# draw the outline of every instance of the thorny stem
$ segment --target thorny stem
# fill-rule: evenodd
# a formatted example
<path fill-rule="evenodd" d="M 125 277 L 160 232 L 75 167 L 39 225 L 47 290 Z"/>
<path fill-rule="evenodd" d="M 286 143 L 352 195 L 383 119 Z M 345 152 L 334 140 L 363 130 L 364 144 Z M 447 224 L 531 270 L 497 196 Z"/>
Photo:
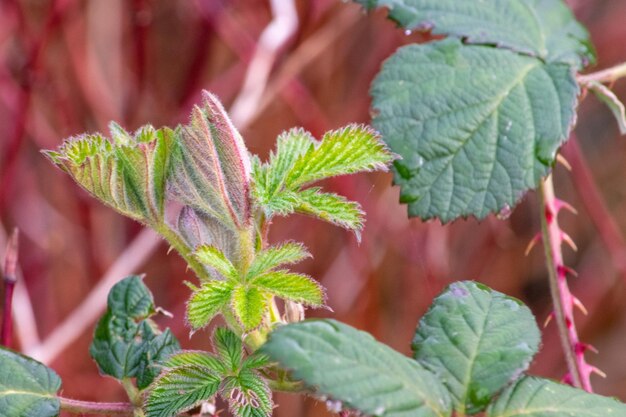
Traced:
<path fill-rule="evenodd" d="M 567 276 L 568 268 L 564 265 L 561 247 L 566 235 L 559 227 L 557 217 L 559 211 L 564 204 L 555 197 L 552 176 L 550 175 L 540 184 L 540 190 L 542 211 L 541 222 L 542 237 L 549 277 L 551 295 L 554 306 L 554 315 L 565 356 L 569 373 L 568 376 L 573 386 L 592 392 L 590 380 L 590 375 L 594 368 L 587 364 L 584 357 L 586 346 L 579 341 L 573 314 L 574 303 L 580 303 L 570 292 L 567 282 Z"/>
<path fill-rule="evenodd" d="M 63 397 L 56 397 L 60 400 L 61 408 L 66 411 L 77 414 L 96 414 L 116 416 L 125 416 L 132 417 L 134 412 L 134 408 L 132 404 L 128 403 L 117 403 L 95 402 L 83 401 L 65 398 Z"/>
<path fill-rule="evenodd" d="M 609 83 L 613 82 L 622 77 L 626 77 L 626 63 L 622 63 L 613 67 L 603 70 L 588 74 L 578 75 L 577 79 L 580 84 L 586 85 L 592 82 Z"/>
<path fill-rule="evenodd" d="M 8 243 L 5 258 L 3 270 L 4 292 L 3 314 L 2 327 L 0 337 L 0 344 L 4 346 L 9 347 L 12 343 L 12 306 L 13 294 L 17 278 L 16 273 L 17 269 L 18 251 L 18 238 L 19 234 L 17 229 L 15 229 Z"/>

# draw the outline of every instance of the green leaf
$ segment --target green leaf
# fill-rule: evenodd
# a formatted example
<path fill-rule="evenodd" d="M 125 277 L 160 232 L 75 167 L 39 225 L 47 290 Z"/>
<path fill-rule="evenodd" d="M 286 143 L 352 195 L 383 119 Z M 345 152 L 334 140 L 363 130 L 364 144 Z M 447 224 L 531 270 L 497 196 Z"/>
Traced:
<path fill-rule="evenodd" d="M 624 105 L 615 94 L 615 93 L 603 84 L 596 82 L 592 82 L 588 84 L 589 89 L 605 104 L 607 105 L 612 112 L 618 124 L 619 130 L 621 135 L 626 135 L 626 113 Z"/>
<path fill-rule="evenodd" d="M 495 394 L 526 370 L 538 348 L 540 340 L 540 332 L 531 311 L 519 301 L 475 282 L 455 282 L 435 299 L 429 310 L 422 318 L 413 341 L 414 358 L 436 375 L 450 391 L 455 407 L 461 415 L 474 414 L 484 409 Z"/>
<path fill-rule="evenodd" d="M 296 194 L 296 204 L 294 210 L 296 212 L 313 216 L 355 232 L 359 240 L 364 221 L 364 214 L 359 204 L 348 200 L 343 197 L 336 194 L 320 192 L 319 189 L 314 187 Z"/>
<path fill-rule="evenodd" d="M 78 136 L 65 141 L 58 151 L 48 151 L 44 152 L 55 164 L 65 171 L 82 187 L 92 195 L 121 213 L 138 221 L 153 225 L 163 221 L 164 215 L 166 181 L 171 161 L 175 140 L 175 132 L 167 128 L 156 130 L 151 126 L 145 126 L 132 136 L 115 123 L 111 123 L 110 128 L 112 137 L 111 141 L 98 134 Z"/>
<path fill-rule="evenodd" d="M 194 407 L 201 402 L 214 396 L 217 392 L 222 378 L 210 369 L 201 366 L 193 365 L 188 365 L 176 368 L 164 374 L 156 381 L 154 386 L 146 400 L 145 405 L 145 410 L 148 417 L 170 417 Z"/>
<path fill-rule="evenodd" d="M 577 66 L 579 69 L 590 63 L 595 63 L 595 54 L 587 31 L 575 18 L 571 11 L 562 0 L 527 0 L 521 1 L 499 0 L 466 1 L 450 0 L 356 0 L 368 8 L 385 6 L 389 8 L 389 18 L 408 30 L 432 29 L 432 34 L 452 35 L 464 39 L 466 43 L 492 45 L 535 56 L 549 62 L 558 62 Z"/>
<path fill-rule="evenodd" d="M 0 347 L 0 417 L 51 417 L 58 416 L 60 411 L 60 403 L 56 395 L 61 386 L 61 380 L 55 372 L 41 363 L 8 349 Z"/>
<path fill-rule="evenodd" d="M 563 416 L 574 417 L 614 417 L 626 415 L 626 405 L 613 399 L 590 393 L 565 385 L 544 379 L 532 377 L 524 377 L 507 389 L 487 408 L 487 417 L 559 417 Z"/>
<path fill-rule="evenodd" d="M 297 263 L 311 256 L 311 255 L 301 243 L 292 242 L 288 242 L 280 245 L 270 247 L 257 253 L 255 258 L 249 268 L 247 275 L 247 279 L 250 279 L 256 276 L 283 265 Z"/>
<path fill-rule="evenodd" d="M 262 322 L 268 307 L 267 300 L 267 296 L 257 288 L 253 287 L 248 287 L 244 285 L 239 285 L 234 289 L 231 302 L 232 309 L 237 319 L 243 326 L 246 331 L 252 330 L 260 326 Z"/>
<path fill-rule="evenodd" d="M 302 274 L 294 273 L 284 270 L 278 270 L 265 273 L 254 278 L 250 283 L 255 286 L 276 296 L 308 305 L 316 306 L 320 306 L 324 304 L 324 292 L 321 286 L 309 276 Z"/>
<path fill-rule="evenodd" d="M 241 365 L 243 354 L 243 346 L 240 338 L 229 329 L 221 327 L 215 329 L 212 337 L 214 348 L 219 355 L 223 364 L 229 369 L 233 371 L 238 369 Z"/>
<path fill-rule="evenodd" d="M 167 358 L 163 363 L 162 367 L 170 369 L 188 365 L 193 365 L 207 368 L 212 370 L 221 375 L 227 371 L 222 362 L 215 355 L 202 351 L 184 350 Z"/>
<path fill-rule="evenodd" d="M 351 124 L 341 129 L 327 132 L 319 143 L 312 147 L 297 159 L 293 167 L 287 175 L 286 182 L 287 188 L 297 187 L 327 178 L 359 172 L 368 171 L 386 170 L 393 157 L 375 131 L 364 125 Z"/>
<path fill-rule="evenodd" d="M 190 124 L 181 127 L 178 132 L 179 141 L 175 157 L 168 190 L 173 198 L 216 219 L 225 226 L 232 229 L 238 229 L 249 223 L 250 214 L 249 199 L 248 195 L 251 169 L 249 157 L 241 136 L 232 124 L 225 111 L 217 98 L 204 90 L 202 107 L 194 106 Z"/>
<path fill-rule="evenodd" d="M 228 306 L 233 293 L 233 282 L 212 280 L 202 284 L 202 286 L 193 293 L 187 304 L 187 320 L 192 329 L 197 330 L 207 325 L 212 318 L 220 312 L 224 307 Z"/>
<path fill-rule="evenodd" d="M 436 378 L 415 361 L 378 342 L 370 335 L 333 320 L 309 320 L 279 327 L 271 333 L 268 342 L 259 350 L 293 372 L 293 377 L 301 380 L 321 394 L 329 396 L 344 403 L 347 408 L 353 408 L 367 415 L 390 417 L 436 417 L 451 416 L 452 409 L 448 393 Z"/>
<path fill-rule="evenodd" d="M 454 38 L 423 45 L 411 45 L 402 48 L 385 63 L 372 88 L 373 105 L 377 112 L 374 122 L 393 151 L 401 155 L 403 159 L 395 162 L 395 183 L 401 186 L 401 201 L 409 204 L 409 215 L 427 219 L 436 217 L 446 222 L 469 214 L 483 219 L 487 214 L 512 207 L 528 189 L 534 188 L 549 171 L 559 147 L 567 138 L 575 119 L 578 89 L 571 67 L 564 64 L 543 64 L 540 60 L 504 50 L 481 46 L 465 46 Z"/>
<path fill-rule="evenodd" d="M 90 354 L 97 364 L 100 372 L 120 380 L 127 378 L 136 377 L 138 388 L 142 389 L 148 386 L 158 373 L 158 366 L 161 361 L 180 348 L 178 341 L 169 330 L 161 333 L 154 322 L 148 318 L 156 312 L 152 295 L 144 284 L 140 276 L 130 276 L 117 283 L 111 290 L 109 294 L 107 311 L 97 324 L 90 350 Z"/>
<path fill-rule="evenodd" d="M 222 251 L 214 246 L 204 245 L 196 249 L 195 255 L 200 262 L 214 269 L 226 279 L 237 281 L 239 279 L 239 275 L 235 267 Z"/>
<path fill-rule="evenodd" d="M 265 379 L 257 372 L 247 369 L 243 369 L 235 376 L 226 378 L 223 385 L 223 392 L 222 396 L 228 401 L 230 410 L 233 415 L 239 417 L 268 417 L 272 415 L 273 404 L 271 396 L 271 391 Z"/>

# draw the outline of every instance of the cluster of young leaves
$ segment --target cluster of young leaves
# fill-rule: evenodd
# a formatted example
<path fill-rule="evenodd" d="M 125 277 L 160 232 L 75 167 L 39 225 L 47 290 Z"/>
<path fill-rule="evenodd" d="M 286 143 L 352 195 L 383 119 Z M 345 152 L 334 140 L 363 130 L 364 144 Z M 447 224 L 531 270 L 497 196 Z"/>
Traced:
<path fill-rule="evenodd" d="M 257 156 L 250 157 L 241 137 L 216 97 L 204 91 L 202 106 L 194 106 L 190 123 L 174 129 L 143 127 L 133 137 L 116 124 L 111 124 L 111 141 L 99 135 L 84 135 L 70 139 L 56 151 L 45 152 L 50 159 L 68 173 L 86 190 L 121 213 L 155 228 L 183 255 L 202 280 L 200 289 L 196 287 L 189 303 L 188 318 L 193 330 L 202 327 L 218 313 L 234 316 L 245 332 L 258 328 L 269 315 L 273 296 L 310 306 L 321 306 L 324 301 L 323 289 L 307 276 L 290 272 L 280 266 L 297 262 L 309 255 L 301 245 L 291 243 L 268 248 L 261 244 L 263 224 L 269 224 L 273 216 L 297 212 L 311 215 L 354 231 L 358 236 L 363 226 L 363 214 L 358 204 L 336 194 L 324 192 L 318 187 L 305 188 L 314 182 L 335 176 L 384 169 L 394 158 L 377 134 L 367 126 L 353 125 L 326 133 L 320 142 L 300 128 L 281 134 L 276 150 L 265 164 Z M 167 225 L 165 211 L 173 200 L 182 205 L 176 225 Z"/>
<path fill-rule="evenodd" d="M 199 351 L 183 351 L 168 358 L 163 365 L 164 370 L 146 399 L 145 410 L 148 417 L 171 417 L 195 407 L 204 402 L 214 402 L 216 394 L 229 404 L 229 409 L 236 417 L 270 417 L 273 407 L 271 392 L 266 381 L 258 371 L 267 365 L 266 356 L 255 354 L 245 357 L 242 343 L 239 337 L 226 328 L 217 328 L 212 337 L 215 354 Z"/>
<path fill-rule="evenodd" d="M 96 326 L 93 340 L 90 349 L 90 354 L 97 364 L 101 374 L 110 376 L 121 381 L 135 377 L 137 389 L 142 390 L 148 387 L 159 373 L 158 364 L 166 358 L 180 349 L 179 342 L 169 329 L 161 332 L 151 317 L 157 313 L 152 295 L 139 276 L 129 276 L 113 286 L 108 296 L 108 306 L 107 310 Z"/>
<path fill-rule="evenodd" d="M 236 268 L 219 249 L 213 246 L 200 246 L 194 254 L 203 264 L 213 269 L 220 275 L 221 279 L 206 282 L 199 288 L 192 287 L 194 291 L 188 302 L 187 321 L 193 330 L 206 326 L 213 317 L 226 309 L 228 314 L 233 313 L 245 331 L 250 331 L 260 326 L 266 317 L 268 306 L 273 296 L 310 306 L 320 306 L 324 304 L 324 292 L 322 287 L 309 276 L 276 268 L 298 262 L 310 256 L 301 244 L 289 242 L 258 251 L 250 265 L 244 270 Z"/>
<path fill-rule="evenodd" d="M 382 417 L 441 417 L 474 415 L 483 412 L 486 417 L 544 417 L 549 416 L 596 417 L 626 415 L 626 405 L 612 399 L 593 394 L 545 379 L 524 375 L 539 346 L 540 332 L 529 309 L 519 301 L 474 282 L 458 282 L 449 286 L 434 302 L 419 324 L 413 342 L 413 360 L 378 342 L 370 335 L 333 320 L 310 320 L 282 326 L 271 333 L 268 341 L 261 349 L 271 360 L 292 371 L 293 377 L 300 379 L 320 396 L 340 401 L 346 409 L 354 409 L 366 415 Z"/>
<path fill-rule="evenodd" d="M 408 204 L 409 215 L 424 218 L 438 218 L 445 222 L 470 215 L 482 218 L 491 213 L 513 207 L 526 191 L 537 187 L 541 178 L 548 174 L 560 146 L 566 141 L 575 122 L 580 88 L 574 74 L 596 59 L 587 32 L 577 21 L 562 0 L 355 0 L 367 8 L 386 7 L 390 18 L 408 31 L 430 29 L 434 35 L 446 35 L 447 39 L 402 47 L 386 61 L 371 87 L 375 116 L 373 122 L 391 149 L 403 158 L 394 162 L 394 180 L 401 188 L 401 202 Z"/>

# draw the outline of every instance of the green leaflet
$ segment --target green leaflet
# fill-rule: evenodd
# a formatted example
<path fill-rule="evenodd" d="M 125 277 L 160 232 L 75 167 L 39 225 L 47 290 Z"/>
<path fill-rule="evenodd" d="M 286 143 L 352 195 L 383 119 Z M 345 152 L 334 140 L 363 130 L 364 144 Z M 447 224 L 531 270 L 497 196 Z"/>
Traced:
<path fill-rule="evenodd" d="M 228 281 L 216 280 L 205 281 L 200 288 L 195 288 L 187 306 L 187 319 L 193 330 L 206 326 L 213 317 L 227 309 L 231 311 L 247 332 L 261 325 L 268 312 L 269 306 L 268 301 L 274 296 L 312 306 L 321 306 L 324 302 L 324 290 L 319 284 L 307 275 L 294 273 L 284 270 L 274 271 L 275 268 L 300 261 L 310 255 L 300 243 L 289 242 L 282 245 L 270 247 L 256 253 L 249 267 L 244 271 L 239 271 L 217 247 L 203 245 L 194 253 L 198 259 L 207 266 L 216 270 Z"/>
<path fill-rule="evenodd" d="M 302 190 L 303 186 L 322 179 L 364 171 L 384 170 L 393 157 L 375 132 L 368 127 L 352 124 L 342 129 L 327 132 L 319 142 L 302 129 L 293 129 L 279 136 L 276 152 L 272 153 L 268 162 L 263 164 L 257 158 L 253 160 L 252 175 L 254 181 L 253 196 L 268 218 L 277 215 L 285 215 L 297 212 L 314 216 L 357 232 L 363 227 L 362 212 L 359 205 L 334 194 L 322 193 L 319 188 Z"/>
<path fill-rule="evenodd" d="M 526 191 L 537 186 L 540 179 L 548 173 L 559 147 L 567 138 L 575 119 L 578 89 L 571 66 L 563 64 L 544 64 L 538 59 L 516 54 L 510 51 L 483 46 L 466 46 L 454 38 L 423 45 L 411 45 L 402 48 L 386 62 L 372 85 L 373 107 L 378 111 L 373 123 L 383 134 L 391 149 L 403 157 L 394 163 L 394 182 L 401 186 L 401 201 L 409 205 L 409 215 L 426 219 L 436 217 L 445 222 L 470 214 L 483 219 L 487 214 L 514 206 Z"/>
<path fill-rule="evenodd" d="M 613 114 L 618 124 L 619 130 L 621 135 L 626 135 L 626 113 L 624 104 L 619 99 L 611 89 L 600 83 L 596 82 L 590 82 L 587 86 L 598 98 L 602 102 L 607 105 Z"/>
<path fill-rule="evenodd" d="M 413 342 L 414 358 L 437 376 L 450 391 L 454 405 L 461 415 L 474 414 L 484 409 L 498 392 L 527 369 L 533 356 L 537 352 L 540 340 L 540 332 L 529 309 L 519 301 L 480 284 L 466 281 L 453 283 L 435 299 L 429 310 L 421 319 Z"/>
<path fill-rule="evenodd" d="M 487 410 L 487 417 L 559 417 L 563 416 L 574 417 L 616 417 L 626 415 L 626 405 L 613 399 L 594 394 L 545 379 L 532 377 L 525 377 L 506 389 Z"/>
<path fill-rule="evenodd" d="M 307 385 L 321 394 L 343 402 L 347 408 L 353 408 L 367 415 L 391 417 L 436 417 L 451 416 L 452 409 L 448 393 L 436 378 L 414 361 L 378 342 L 370 335 L 333 320 L 308 320 L 303 322 L 281 326 L 271 333 L 268 342 L 259 350 L 286 368 L 292 370 L 294 378 L 303 380 Z"/>
<path fill-rule="evenodd" d="M 156 130 L 151 126 L 145 126 L 132 136 L 115 123 L 111 123 L 110 128 L 112 139 L 108 140 L 98 134 L 92 135 L 83 135 L 66 140 L 58 151 L 45 151 L 44 154 L 55 164 L 65 171 L 82 187 L 92 195 L 121 213 L 138 221 L 155 226 L 163 221 L 164 214 L 166 179 L 170 168 L 171 158 L 175 142 L 175 132 L 167 128 Z"/>
<path fill-rule="evenodd" d="M 145 389 L 158 374 L 158 363 L 181 347 L 168 328 L 162 333 L 149 318 L 156 313 L 152 295 L 144 284 L 140 276 L 130 276 L 117 283 L 111 290 L 109 294 L 107 311 L 97 324 L 90 350 L 90 354 L 96 362 L 101 373 L 111 376 L 119 380 L 135 377 L 138 389 Z"/>
<path fill-rule="evenodd" d="M 495 45 L 540 58 L 549 62 L 557 62 L 575 66 L 579 69 L 595 61 L 595 54 L 586 29 L 577 21 L 572 13 L 562 0 L 525 0 L 521 1 L 501 0 L 463 1 L 455 0 L 355 0 L 368 8 L 381 7 L 389 7 L 389 17 L 403 27 L 410 30 L 432 29 L 433 34 L 451 35 L 465 39 L 466 43 Z"/>
<path fill-rule="evenodd" d="M 219 395 L 227 402 L 232 413 L 238 417 L 254 416 L 269 417 L 273 408 L 271 393 L 266 381 L 257 370 L 267 365 L 266 359 L 261 355 L 255 354 L 244 359 L 243 345 L 239 337 L 227 328 L 217 328 L 212 337 L 213 344 L 217 354 L 195 351 L 185 351 L 168 358 L 164 365 L 166 369 L 162 376 L 154 382 L 152 389 L 145 402 L 145 409 L 148 417 L 171 417 L 191 408 L 206 400 L 212 400 L 215 395 Z"/>
<path fill-rule="evenodd" d="M 8 349 L 0 347 L 0 417 L 54 417 L 59 415 L 60 409 L 60 403 L 56 395 L 61 386 L 61 380 L 55 372 L 41 363 Z"/>

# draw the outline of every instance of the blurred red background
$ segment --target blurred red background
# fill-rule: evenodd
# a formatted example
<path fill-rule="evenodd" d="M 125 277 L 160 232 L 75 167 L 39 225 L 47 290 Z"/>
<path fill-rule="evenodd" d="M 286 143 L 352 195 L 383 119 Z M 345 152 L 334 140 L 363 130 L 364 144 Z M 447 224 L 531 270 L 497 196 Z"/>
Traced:
<path fill-rule="evenodd" d="M 185 348 L 209 349 L 208 329 L 189 338 L 182 319 L 188 288 L 181 282 L 194 279 L 181 259 L 134 222 L 126 220 L 90 197 L 38 152 L 58 146 L 62 139 L 85 131 L 104 131 L 110 119 L 133 131 L 146 122 L 157 126 L 183 123 L 203 88 L 215 92 L 232 112 L 251 152 L 266 157 L 280 131 L 300 125 L 318 137 L 325 131 L 352 122 L 370 122 L 368 86 L 385 58 L 403 44 L 428 40 L 424 34 L 406 35 L 385 18 L 384 10 L 367 15 L 357 5 L 333 0 L 295 1 L 297 21 L 275 21 L 277 33 L 258 43 L 279 8 L 288 6 L 292 0 L 274 0 L 274 10 L 266 0 L 207 0 L 185 1 L 153 0 L 2 0 L 0 12 L 0 249 L 5 247 L 7 235 L 15 226 L 21 230 L 20 263 L 22 274 L 15 300 L 16 347 L 45 361 L 63 377 L 63 395 L 86 400 L 123 401 L 123 391 L 113 379 L 100 377 L 87 352 L 96 317 L 101 311 L 108 287 L 129 272 L 144 272 L 158 304 L 176 315 L 173 319 L 159 318 L 160 324 L 171 327 Z M 407 354 L 416 323 L 437 293 L 453 280 L 476 279 L 528 303 L 541 324 L 550 311 L 549 289 L 542 251 L 536 249 L 526 258 L 523 250 L 540 227 L 538 201 L 531 192 L 507 219 L 461 220 L 448 225 L 406 218 L 406 208 L 398 204 L 398 189 L 391 187 L 391 174 L 373 174 L 333 179 L 325 186 L 361 203 L 367 213 L 367 223 L 360 246 L 352 234 L 312 219 L 296 216 L 275 221 L 269 240 L 298 239 L 306 244 L 315 257 L 296 267 L 316 277 L 327 288 L 332 311 L 308 311 L 308 316 L 331 316 L 374 334 L 378 339 Z M 567 261 L 580 275 L 570 281 L 573 291 L 589 309 L 589 316 L 576 315 L 582 339 L 600 349 L 600 355 L 588 354 L 589 362 L 608 373 L 606 379 L 592 378 L 596 392 L 626 399 L 626 243 L 626 141 L 620 138 L 612 114 L 593 97 L 587 96 L 580 106 L 576 140 L 562 151 L 573 167 L 572 173 L 557 165 L 555 181 L 558 195 L 577 208 L 580 215 L 562 214 L 562 227 L 577 241 L 579 252 L 564 249 Z M 578 18 L 587 25 L 598 51 L 598 69 L 626 61 L 626 0 L 570 0 Z M 566 371 L 554 324 L 544 329 L 542 350 L 531 367 L 534 373 L 560 379 Z M 277 417 L 329 415 L 322 404 L 297 396 L 277 394 Z M 619 97 L 626 97 L 626 82 L 615 85 Z M 272 52 L 272 41 L 284 37 Z"/>

